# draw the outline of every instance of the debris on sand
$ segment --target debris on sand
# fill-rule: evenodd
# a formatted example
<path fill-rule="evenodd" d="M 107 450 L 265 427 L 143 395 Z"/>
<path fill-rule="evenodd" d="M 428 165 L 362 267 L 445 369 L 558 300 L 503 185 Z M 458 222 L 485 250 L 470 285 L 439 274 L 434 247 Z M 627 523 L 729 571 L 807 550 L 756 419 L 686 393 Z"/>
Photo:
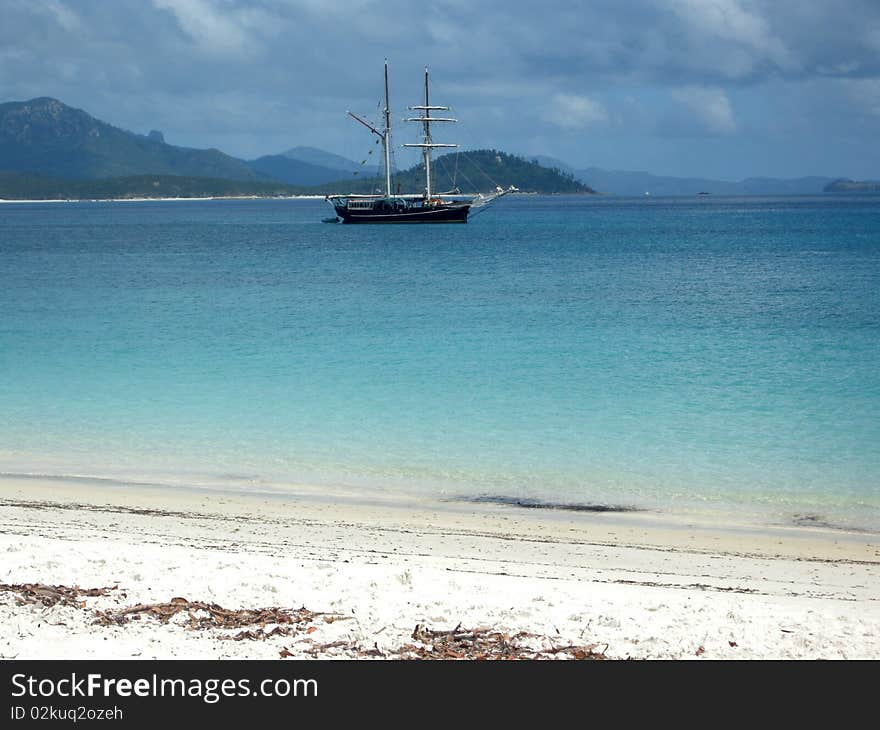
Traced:
<path fill-rule="evenodd" d="M 451 631 L 437 631 L 422 625 L 416 625 L 411 638 L 417 643 L 404 645 L 396 651 L 400 659 L 454 659 L 485 660 L 544 659 L 563 656 L 579 660 L 603 660 L 607 658 L 604 651 L 596 651 L 598 644 L 582 645 L 557 645 L 540 635 L 523 631 L 512 635 L 490 628 L 462 629 L 460 624 Z"/>
<path fill-rule="evenodd" d="M 330 623 L 347 617 L 336 614 L 329 614 L 311 611 L 305 608 L 291 609 L 276 607 L 249 609 L 228 609 L 213 603 L 190 601 L 185 598 L 176 597 L 165 603 L 139 604 L 118 610 L 96 611 L 95 623 L 101 625 L 122 625 L 130 621 L 150 617 L 166 624 L 180 614 L 184 614 L 182 625 L 189 630 L 218 629 L 248 629 L 230 638 L 237 640 L 249 639 L 254 640 L 293 633 L 318 619 Z M 274 625 L 273 629 L 266 631 L 268 625 Z"/>
<path fill-rule="evenodd" d="M 602 651 L 597 651 L 597 644 L 585 645 L 556 645 L 549 637 L 527 632 L 519 632 L 513 635 L 487 627 L 463 630 L 460 624 L 453 630 L 436 630 L 417 624 L 411 636 L 415 643 L 407 643 L 395 649 L 382 652 L 375 643 L 370 649 L 364 649 L 358 642 L 336 641 L 324 644 L 316 644 L 305 652 L 313 656 L 332 654 L 341 657 L 362 658 L 379 658 L 403 660 L 533 660 L 557 658 L 565 658 L 579 660 L 605 660 L 607 644 Z M 286 648 L 280 654 L 282 658 L 294 655 Z"/>
<path fill-rule="evenodd" d="M 380 648 L 375 641 L 369 649 L 360 641 L 343 639 L 322 643 L 311 638 L 319 623 L 329 624 L 352 617 L 340 614 L 316 612 L 303 607 L 298 609 L 276 607 L 231 609 L 212 603 L 176 597 L 169 601 L 93 611 L 93 624 L 103 626 L 123 626 L 131 622 L 152 619 L 162 624 L 172 623 L 190 631 L 219 630 L 224 632 L 215 638 L 237 641 L 261 641 L 280 636 L 298 636 L 308 648 L 300 644 L 300 650 L 307 655 L 359 659 L 375 658 L 397 660 L 527 660 L 550 659 L 605 660 L 607 647 L 597 650 L 598 644 L 577 645 L 559 644 L 551 637 L 524 631 L 511 634 L 493 627 L 462 628 L 461 623 L 451 630 L 436 630 L 418 623 L 409 638 L 413 640 L 395 648 Z M 121 599 L 127 595 L 116 586 L 84 589 L 77 586 L 47 585 L 39 583 L 0 584 L 0 592 L 15 593 L 18 605 L 41 605 L 48 608 L 58 605 L 86 609 L 85 598 L 114 596 Z M 281 658 L 291 657 L 297 654 L 283 646 L 279 653 Z"/>
<path fill-rule="evenodd" d="M 28 583 L 24 584 L 0 584 L 0 592 L 9 592 L 17 595 L 17 601 L 19 605 L 32 604 L 40 604 L 46 607 L 52 607 L 58 604 L 78 608 L 85 608 L 86 602 L 82 599 L 88 597 L 100 597 L 112 595 L 113 591 L 118 591 L 118 586 L 84 589 L 77 586 L 70 587 L 61 585 L 54 586 L 38 583 Z M 125 596 L 124 592 L 117 595 Z"/>

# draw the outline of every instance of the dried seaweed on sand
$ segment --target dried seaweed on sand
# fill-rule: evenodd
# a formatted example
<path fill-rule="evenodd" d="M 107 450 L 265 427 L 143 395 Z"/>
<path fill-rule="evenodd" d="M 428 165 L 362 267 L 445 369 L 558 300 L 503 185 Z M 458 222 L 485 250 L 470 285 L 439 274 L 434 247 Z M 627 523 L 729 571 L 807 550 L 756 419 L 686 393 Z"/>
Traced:
<path fill-rule="evenodd" d="M 521 631 L 512 635 L 505 632 L 484 627 L 472 629 L 462 629 L 460 624 L 451 631 L 438 631 L 419 624 L 415 627 L 411 638 L 417 643 L 404 645 L 396 651 L 400 659 L 469 659 L 473 660 L 522 659 L 542 659 L 561 655 L 580 660 L 606 660 L 605 651 L 596 651 L 598 644 L 582 645 L 556 645 L 546 637 L 529 632 Z"/>
<path fill-rule="evenodd" d="M 397 648 L 383 652 L 374 644 L 373 648 L 365 649 L 357 642 L 339 641 L 315 645 L 305 652 L 315 656 L 331 654 L 342 657 L 365 658 L 372 657 L 403 660 L 523 660 L 566 658 L 580 660 L 605 660 L 607 644 L 601 652 L 597 650 L 598 644 L 582 645 L 556 645 L 549 637 L 522 631 L 513 635 L 487 627 L 463 630 L 460 624 L 453 630 L 436 630 L 417 624 L 411 636 L 415 643 L 407 643 Z M 279 654 L 283 658 L 294 655 L 286 648 Z"/>
<path fill-rule="evenodd" d="M 315 612 L 305 608 L 293 609 L 275 607 L 251 609 L 228 609 L 216 604 L 176 597 L 165 603 L 139 604 L 118 610 L 96 611 L 95 623 L 102 625 L 121 625 L 147 616 L 166 624 L 180 614 L 184 614 L 182 625 L 189 630 L 216 629 L 248 629 L 232 637 L 236 640 L 251 639 L 264 639 L 276 635 L 288 635 L 320 618 L 327 623 L 346 618 L 340 615 Z M 274 625 L 273 629 L 266 631 L 268 625 Z"/>
<path fill-rule="evenodd" d="M 376 642 L 368 649 L 359 641 L 341 639 L 324 643 L 316 642 L 308 636 L 317 631 L 316 622 L 328 624 L 352 618 L 341 614 L 316 612 L 303 607 L 298 609 L 280 607 L 229 609 L 216 604 L 176 597 L 167 602 L 143 603 L 117 609 L 93 610 L 93 624 L 104 626 L 122 626 L 134 621 L 152 619 L 164 624 L 174 623 L 188 630 L 224 630 L 217 638 L 237 641 L 269 639 L 280 636 L 302 635 L 309 646 L 303 653 L 313 656 L 410 660 L 498 660 L 563 658 L 581 660 L 604 660 L 607 646 L 597 651 L 597 644 L 578 645 L 558 644 L 551 637 L 523 631 L 511 634 L 493 627 L 462 628 L 461 624 L 450 630 L 436 630 L 418 623 L 410 636 L 412 641 L 390 649 L 380 649 Z M 37 583 L 22 584 L 0 584 L 0 592 L 15 593 L 18 605 L 67 606 L 85 610 L 87 597 L 126 596 L 117 586 L 85 589 L 75 586 L 53 586 Z M 296 656 L 286 646 L 279 653 L 282 658 Z"/>
<path fill-rule="evenodd" d="M 0 584 L 0 592 L 7 592 L 16 594 L 19 605 L 30 604 L 40 604 L 46 607 L 52 607 L 58 604 L 78 608 L 84 608 L 86 603 L 82 598 L 110 596 L 119 586 L 83 589 L 77 586 L 70 587 L 61 585 L 54 586 L 38 583 L 27 583 L 25 584 Z"/>

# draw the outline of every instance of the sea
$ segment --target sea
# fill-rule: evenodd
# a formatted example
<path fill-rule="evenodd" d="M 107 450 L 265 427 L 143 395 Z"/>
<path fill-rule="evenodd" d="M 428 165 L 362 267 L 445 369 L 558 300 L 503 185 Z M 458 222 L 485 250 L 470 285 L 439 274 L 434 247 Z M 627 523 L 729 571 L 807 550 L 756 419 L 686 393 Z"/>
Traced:
<path fill-rule="evenodd" d="M 4 478 L 97 479 L 124 490 L 131 485 L 368 500 L 441 500 L 462 505 L 479 502 L 575 510 L 639 510 L 769 525 L 812 525 L 880 532 L 880 196 L 634 198 L 512 195 L 477 213 L 467 225 L 352 226 L 322 222 L 333 210 L 321 199 L 4 203 L 0 205 L 0 469 Z"/>

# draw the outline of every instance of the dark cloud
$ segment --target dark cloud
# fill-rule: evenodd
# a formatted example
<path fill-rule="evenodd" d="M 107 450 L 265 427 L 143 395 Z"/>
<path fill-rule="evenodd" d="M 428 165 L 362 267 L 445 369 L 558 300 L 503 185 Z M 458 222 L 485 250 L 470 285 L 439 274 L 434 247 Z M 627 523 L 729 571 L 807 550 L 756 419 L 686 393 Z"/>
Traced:
<path fill-rule="evenodd" d="M 793 2 L 789 0 L 617 0 L 521 2 L 440 0 L 423 7 L 399 0 L 116 0 L 4 0 L 0 40 L 0 87 L 4 101 L 50 94 L 114 124 L 138 131 L 161 128 L 171 143 L 219 147 L 235 155 L 255 156 L 306 143 L 357 156 L 349 141 L 359 133 L 344 117 L 345 109 L 374 112 L 381 90 L 381 60 L 387 56 L 392 64 L 393 104 L 399 110 L 419 97 L 421 67 L 431 64 L 436 93 L 457 107 L 467 124 L 457 138 L 465 144 L 555 155 L 582 166 L 644 167 L 642 159 L 663 160 L 663 173 L 703 174 L 689 144 L 698 139 L 717 139 L 711 165 L 733 177 L 751 173 L 786 175 L 831 172 L 817 167 L 839 153 L 840 172 L 856 176 L 880 176 L 880 153 L 865 147 L 880 125 L 880 6 L 875 0 Z M 821 156 L 814 148 L 825 139 Z"/>

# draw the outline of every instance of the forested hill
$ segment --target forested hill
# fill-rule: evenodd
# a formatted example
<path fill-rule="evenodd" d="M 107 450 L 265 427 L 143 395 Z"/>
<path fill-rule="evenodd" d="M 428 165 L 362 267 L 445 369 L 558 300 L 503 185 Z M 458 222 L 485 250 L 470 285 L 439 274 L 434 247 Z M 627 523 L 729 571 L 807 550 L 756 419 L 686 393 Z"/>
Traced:
<path fill-rule="evenodd" d="M 498 186 L 505 188 L 513 185 L 521 191 L 548 194 L 586 194 L 595 192 L 591 187 L 576 180 L 569 172 L 545 167 L 521 157 L 494 150 L 477 150 L 479 151 L 454 152 L 436 158 L 431 164 L 433 189 L 442 193 L 457 188 L 463 193 L 490 192 Z M 320 191 L 338 193 L 365 193 L 384 190 L 384 178 L 361 179 L 353 178 L 320 186 Z M 425 185 L 425 164 L 421 163 L 405 171 L 392 175 L 393 192 L 422 193 Z"/>
<path fill-rule="evenodd" d="M 68 179 L 99 179 L 144 174 L 175 175 L 243 180 L 260 180 L 268 177 L 253 169 L 246 163 L 214 149 L 193 149 L 166 144 L 160 132 L 154 131 L 147 135 L 136 134 L 100 121 L 82 110 L 70 107 L 55 99 L 44 97 L 22 102 L 0 103 L 0 169 Z"/>
<path fill-rule="evenodd" d="M 144 136 L 118 128 L 57 100 L 43 97 L 27 101 L 0 103 L 0 196 L 8 199 L 176 197 L 318 194 L 384 191 L 384 179 L 373 170 L 369 177 L 357 177 L 346 165 L 360 171 L 364 167 L 318 150 L 297 147 L 281 155 L 267 156 L 247 163 L 214 149 L 192 149 L 167 144 L 158 130 Z M 439 192 L 457 189 L 464 193 L 488 192 L 513 185 L 525 193 L 594 193 L 590 186 L 578 181 L 570 171 L 541 165 L 536 161 L 494 150 L 455 152 L 437 157 L 432 164 L 433 190 Z M 393 175 L 393 191 L 418 194 L 424 191 L 424 163 Z M 329 167 L 296 158 L 297 153 L 335 167 Z"/>

